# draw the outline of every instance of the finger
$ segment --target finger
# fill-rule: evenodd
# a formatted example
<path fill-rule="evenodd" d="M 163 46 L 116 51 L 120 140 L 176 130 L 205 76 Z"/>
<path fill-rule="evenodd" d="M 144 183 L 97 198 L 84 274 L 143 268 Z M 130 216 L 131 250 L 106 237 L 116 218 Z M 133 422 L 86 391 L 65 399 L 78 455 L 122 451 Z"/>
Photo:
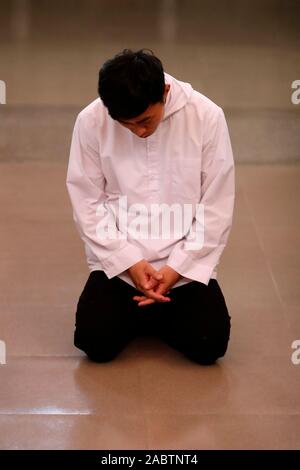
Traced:
<path fill-rule="evenodd" d="M 140 302 L 139 302 L 138 306 L 141 307 L 145 307 L 143 306 L 149 305 L 155 303 L 155 301 L 151 299 L 147 299 L 147 300 Z"/>
<path fill-rule="evenodd" d="M 147 298 L 153 298 L 153 299 L 158 301 L 159 300 L 163 300 L 163 296 L 161 294 L 157 294 L 153 289 L 144 289 L 143 290 L 142 285 L 138 290 L 144 294 Z"/>
<path fill-rule="evenodd" d="M 134 300 L 138 302 L 144 301 L 147 300 L 151 300 L 151 304 L 152 303 L 157 301 L 153 299 L 149 299 L 149 297 L 145 296 L 134 296 L 133 299 Z M 160 300 L 160 302 L 163 302 L 168 301 L 166 297 L 166 300 Z"/>
<path fill-rule="evenodd" d="M 162 283 L 158 285 L 157 289 L 155 289 L 154 293 L 159 295 L 165 298 L 167 298 L 169 297 L 166 297 L 166 293 L 167 295 L 170 291 L 168 290 L 167 294 L 166 291 L 167 290 L 166 286 Z"/>
<path fill-rule="evenodd" d="M 162 302 L 166 301 L 170 301 L 170 298 L 160 294 L 155 293 L 157 292 L 151 291 L 145 293 L 147 297 L 156 301 Z"/>
<path fill-rule="evenodd" d="M 158 285 L 159 281 L 155 279 L 152 276 L 151 278 L 147 283 L 145 286 L 145 288 L 146 290 L 155 288 Z"/>
<path fill-rule="evenodd" d="M 142 288 L 138 290 L 142 290 L 151 288 L 151 282 L 150 284 L 151 278 L 148 273 L 144 272 L 143 275 L 143 280 L 142 280 L 140 285 L 141 287 Z"/>
<path fill-rule="evenodd" d="M 142 282 L 141 283 L 141 288 L 147 290 L 152 289 L 157 285 L 159 281 L 155 280 L 151 275 L 145 272 L 144 274 L 144 278 Z"/>
<path fill-rule="evenodd" d="M 134 296 L 133 299 L 134 300 L 138 302 L 143 302 L 147 301 L 148 302 L 144 305 L 156 302 L 154 299 L 150 299 L 146 296 Z M 157 302 L 167 302 L 171 300 L 170 298 L 165 297 L 165 300 L 160 300 Z"/>
<path fill-rule="evenodd" d="M 134 300 L 138 302 L 146 301 L 147 300 L 152 301 L 148 303 L 152 303 L 157 302 L 153 299 L 150 299 L 146 296 L 134 296 L 133 299 Z"/>
<path fill-rule="evenodd" d="M 151 275 L 155 280 L 160 281 L 163 279 L 163 274 L 158 272 L 154 272 L 156 273 L 152 273 Z"/>
<path fill-rule="evenodd" d="M 145 290 L 147 291 L 143 293 L 146 294 L 142 296 L 140 295 L 135 295 L 132 297 L 133 299 L 138 301 L 141 299 L 152 299 L 158 302 L 162 302 L 169 298 L 164 296 L 165 295 L 158 294 L 152 290 Z"/>
<path fill-rule="evenodd" d="M 163 274 L 156 270 L 150 265 L 148 267 L 147 265 L 145 272 L 154 278 L 155 280 L 160 281 L 163 279 Z"/>
<path fill-rule="evenodd" d="M 138 290 L 143 292 L 146 297 L 149 298 L 153 299 L 156 301 L 160 301 L 160 302 L 172 300 L 170 298 L 165 296 L 161 293 L 160 294 L 159 289 L 162 291 L 166 288 L 159 286 L 157 290 L 147 289 L 142 289 L 142 285 Z"/>

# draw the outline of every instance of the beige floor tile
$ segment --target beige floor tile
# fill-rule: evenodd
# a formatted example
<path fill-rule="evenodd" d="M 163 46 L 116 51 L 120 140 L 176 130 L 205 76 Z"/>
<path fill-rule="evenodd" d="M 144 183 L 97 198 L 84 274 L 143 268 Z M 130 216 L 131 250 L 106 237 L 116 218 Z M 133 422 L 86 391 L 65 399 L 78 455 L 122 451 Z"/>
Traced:
<path fill-rule="evenodd" d="M 261 225 L 257 229 L 259 238 L 261 242 L 265 256 L 272 267 L 285 269 L 285 267 L 289 268 L 298 267 L 300 264 L 300 254 L 299 250 L 300 242 L 300 220 L 298 229 L 293 226 L 285 225 L 273 227 Z"/>
<path fill-rule="evenodd" d="M 279 291 L 280 296 L 285 307 L 287 312 L 290 307 L 299 307 L 300 303 L 300 263 L 297 265 L 289 266 L 283 266 L 282 268 L 278 265 L 272 267 L 273 276 Z"/>
<path fill-rule="evenodd" d="M 300 281 L 300 257 L 298 248 L 300 243 L 300 224 L 299 227 L 291 226 L 278 226 L 274 227 L 266 226 L 259 226 L 258 230 L 262 248 L 264 252 L 266 260 L 270 267 L 275 286 L 278 293 L 285 308 L 284 308 L 289 320 L 289 309 L 298 307 L 300 303 L 300 293 L 299 289 Z"/>
<path fill-rule="evenodd" d="M 260 308 L 271 311 L 277 312 L 281 306 L 280 296 L 274 281 L 271 267 L 259 242 L 258 236 L 253 224 L 249 222 L 246 223 L 236 223 L 233 227 L 228 244 L 223 253 L 218 269 L 218 281 L 225 297 L 226 302 L 229 309 L 235 312 L 235 315 L 241 316 L 244 308 L 255 312 Z"/>
<path fill-rule="evenodd" d="M 259 166 L 251 165 L 241 165 L 239 175 L 240 181 L 245 193 L 249 208 L 257 226 L 266 226 L 279 227 L 286 226 L 299 228 L 299 189 L 300 165 L 263 165 Z"/>
<path fill-rule="evenodd" d="M 127 351 L 112 363 L 96 364 L 85 358 L 55 357 L 8 358 L 7 364 L 0 368 L 1 381 L 0 398 L 0 410 L 2 414 L 66 415 L 97 414 L 103 416 L 140 415 L 142 411 L 142 401 L 140 375 L 137 364 L 138 360 L 138 352 L 134 348 Z"/>
<path fill-rule="evenodd" d="M 225 414 L 230 419 L 231 414 L 259 414 L 263 413 L 274 414 L 300 413 L 299 389 L 299 375 L 297 367 L 291 363 L 291 346 L 287 343 L 286 354 L 280 353 L 271 357 L 263 357 L 257 356 L 255 362 L 251 357 L 247 358 L 230 353 L 213 366 L 207 367 L 192 363 L 179 353 L 174 353 L 172 349 L 161 354 L 159 349 L 148 354 L 143 360 L 142 375 L 143 393 L 146 413 L 154 414 L 160 414 L 162 409 L 167 414 L 179 414 L 184 415 L 208 413 Z M 157 366 L 158 357 L 160 362 L 159 370 Z"/>
<path fill-rule="evenodd" d="M 1 339 L 5 341 L 6 345 L 7 355 L 12 356 L 45 356 L 49 355 L 56 356 L 75 356 L 80 355 L 80 351 L 73 346 L 73 337 L 75 325 L 75 321 L 76 303 L 67 303 L 62 301 L 61 304 L 40 302 L 30 303 L 26 302 L 20 303 L 4 303 L 0 304 L 0 313 Z"/>
<path fill-rule="evenodd" d="M 6 450 L 73 450 L 130 449 L 147 449 L 147 443 L 144 419 L 136 414 L 123 414 L 111 416 L 105 415 L 101 416 L 93 415 L 80 415 L 79 413 L 75 415 L 27 415 L 0 415 L 0 427 L 1 431 L 0 442 L 1 449 Z"/>
<path fill-rule="evenodd" d="M 5 340 L 7 348 L 7 364 L 0 367 L 0 405 L 1 449 L 25 448 L 87 448 L 210 448 L 294 448 L 299 441 L 299 366 L 291 363 L 292 341 L 300 338 L 298 284 L 298 225 L 292 214 L 296 207 L 295 186 L 298 180 L 288 168 L 238 166 L 238 176 L 236 214 L 230 239 L 221 261 L 218 279 L 232 318 L 231 338 L 226 356 L 213 367 L 205 367 L 195 364 L 154 337 L 135 339 L 112 363 L 92 364 L 73 345 L 74 317 L 77 302 L 88 276 L 82 245 L 72 221 L 68 199 L 61 186 L 64 182 L 65 165 L 32 164 L 19 166 L 4 164 L 0 178 L 0 195 L 4 200 L 3 227 L 0 236 L 2 267 L 0 271 L 0 339 Z M 278 199 L 277 188 L 283 195 L 279 207 L 283 222 L 277 223 L 274 205 Z M 294 193 L 291 207 L 284 211 Z M 41 195 L 40 200 L 35 198 L 36 191 Z M 49 177 L 45 185 L 45 171 Z"/>
<path fill-rule="evenodd" d="M 239 169 L 241 165 L 236 165 L 235 170 L 235 196 L 234 207 L 233 222 L 233 226 L 236 225 L 239 227 L 243 224 L 252 223 L 252 216 L 249 209 L 242 184 L 239 177 Z"/>
<path fill-rule="evenodd" d="M 286 318 L 280 306 L 276 308 L 269 308 L 268 306 L 258 307 L 254 309 L 244 306 L 239 310 L 232 308 L 230 312 L 231 316 L 231 337 L 228 349 L 229 356 L 241 358 L 246 361 L 256 363 L 258 358 L 271 357 L 275 355 L 280 355 L 285 356 L 290 345 L 292 338 L 290 329 L 287 323 Z"/>
<path fill-rule="evenodd" d="M 240 220 L 235 220 L 233 224 L 228 243 L 223 252 L 221 260 L 221 264 L 226 263 L 230 266 L 237 266 L 241 268 L 241 270 L 250 267 L 258 266 L 263 266 L 266 270 L 266 266 L 264 259 L 263 252 L 259 242 L 255 228 L 252 222 L 244 223 L 240 222 Z"/>
<path fill-rule="evenodd" d="M 66 205 L 68 199 L 65 181 L 68 161 L 67 156 L 64 162 L 39 161 L 7 162 L 1 162 L 0 185 L 0 192 L 1 196 L 8 203 L 3 207 L 3 211 L 7 208 L 22 215 L 26 209 L 32 215 L 36 210 L 40 210 L 40 214 L 53 215 L 64 213 L 69 209 Z"/>
<path fill-rule="evenodd" d="M 39 258 L 34 256 L 31 258 L 21 259 L 19 263 L 17 259 L 3 260 L 0 276 L 0 281 L 2 289 L 0 295 L 0 302 L 11 304 L 30 303 L 59 304 L 72 304 L 75 300 L 77 303 L 77 280 L 81 280 L 85 282 L 89 274 L 88 268 L 79 261 L 70 259 L 66 260 L 60 259 L 45 259 L 41 253 Z M 69 280 L 73 281 L 69 285 Z"/>
<path fill-rule="evenodd" d="M 244 414 L 225 416 L 221 414 L 194 414 L 190 415 L 161 413 L 161 415 L 147 415 L 147 420 L 149 431 L 149 447 L 153 449 L 203 449 L 212 450 L 216 449 L 230 450 L 235 449 L 240 450 L 253 449 L 262 450 L 299 449 L 300 435 L 300 414 L 293 415 L 251 414 Z"/>
<path fill-rule="evenodd" d="M 286 307 L 285 312 L 286 317 L 288 320 L 290 326 L 289 327 L 290 335 L 293 342 L 296 338 L 300 340 L 300 307 L 299 305 L 295 307 L 290 306 Z"/>
<path fill-rule="evenodd" d="M 26 220 L 8 220 L 6 217 L 0 235 L 0 255 L 3 260 L 17 263 L 24 262 L 33 266 L 37 263 L 42 263 L 55 262 L 58 264 L 62 262 L 68 263 L 74 261 L 78 263 L 78 265 L 87 267 L 85 259 L 83 245 L 75 227 L 67 217 L 63 220 L 49 221 L 41 221 L 38 215 L 31 218 L 26 218 Z"/>
<path fill-rule="evenodd" d="M 222 268 L 218 277 L 219 283 L 226 296 L 229 308 L 234 308 L 236 312 L 240 312 L 244 306 L 255 311 L 259 308 L 263 307 L 271 310 L 277 311 L 280 304 L 280 298 L 278 293 L 275 288 L 271 275 L 264 259 L 258 256 L 253 260 L 248 252 L 249 263 L 239 264 L 237 259 L 234 264 L 227 259 L 226 266 L 222 264 Z"/>
<path fill-rule="evenodd" d="M 71 206 L 65 183 L 66 177 L 66 165 L 62 164 L 42 162 L 27 162 L 15 164 L 1 163 L 0 182 L 0 188 L 2 223 L 0 235 L 0 252 L 2 258 L 19 261 L 20 257 L 30 259 L 32 264 L 37 260 L 41 258 L 47 262 L 53 260 L 67 262 L 72 259 L 84 259 L 82 243 L 73 221 Z"/>

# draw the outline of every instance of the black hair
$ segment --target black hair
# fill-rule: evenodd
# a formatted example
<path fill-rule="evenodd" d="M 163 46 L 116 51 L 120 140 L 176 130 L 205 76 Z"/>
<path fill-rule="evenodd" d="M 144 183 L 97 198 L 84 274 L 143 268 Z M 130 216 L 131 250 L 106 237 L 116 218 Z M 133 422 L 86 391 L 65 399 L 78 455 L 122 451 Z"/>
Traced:
<path fill-rule="evenodd" d="M 165 89 L 164 71 L 161 61 L 155 56 L 151 50 L 145 49 L 141 49 L 135 52 L 129 49 L 124 50 L 105 62 L 99 71 L 98 92 L 111 117 L 116 120 L 130 119 L 136 117 L 145 112 L 149 105 L 162 102 Z"/>

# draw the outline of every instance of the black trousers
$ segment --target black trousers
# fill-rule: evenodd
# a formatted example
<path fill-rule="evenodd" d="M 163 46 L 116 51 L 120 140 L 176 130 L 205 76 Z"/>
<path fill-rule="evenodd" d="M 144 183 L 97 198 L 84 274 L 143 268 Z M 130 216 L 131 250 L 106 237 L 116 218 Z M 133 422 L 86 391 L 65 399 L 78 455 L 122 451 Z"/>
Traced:
<path fill-rule="evenodd" d="M 131 340 L 140 335 L 156 335 L 167 344 L 195 362 L 206 365 L 213 363 L 226 352 L 230 334 L 230 319 L 224 297 L 216 279 L 210 279 L 208 286 L 196 281 L 171 289 L 169 296 L 172 301 L 164 303 L 156 303 L 141 307 L 133 299 L 133 295 L 143 295 L 138 290 L 116 276 L 109 280 L 103 271 L 98 270 L 91 272 L 78 301 L 76 315 L 76 323 L 74 343 L 76 347 L 85 352 L 91 360 L 99 362 L 106 362 L 114 359 Z"/>

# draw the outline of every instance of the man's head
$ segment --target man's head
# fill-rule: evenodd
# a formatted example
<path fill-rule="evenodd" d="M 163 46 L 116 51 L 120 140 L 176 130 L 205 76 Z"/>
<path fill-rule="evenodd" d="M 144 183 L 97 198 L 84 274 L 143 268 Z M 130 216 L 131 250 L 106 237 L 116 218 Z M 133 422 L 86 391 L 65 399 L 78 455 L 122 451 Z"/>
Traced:
<path fill-rule="evenodd" d="M 164 105 L 170 86 L 165 84 L 163 67 L 161 61 L 153 55 L 152 51 L 142 49 L 136 52 L 126 49 L 113 58 L 105 62 L 99 73 L 98 92 L 111 117 L 140 137 L 147 137 L 155 131 L 163 117 L 164 111 Z"/>

